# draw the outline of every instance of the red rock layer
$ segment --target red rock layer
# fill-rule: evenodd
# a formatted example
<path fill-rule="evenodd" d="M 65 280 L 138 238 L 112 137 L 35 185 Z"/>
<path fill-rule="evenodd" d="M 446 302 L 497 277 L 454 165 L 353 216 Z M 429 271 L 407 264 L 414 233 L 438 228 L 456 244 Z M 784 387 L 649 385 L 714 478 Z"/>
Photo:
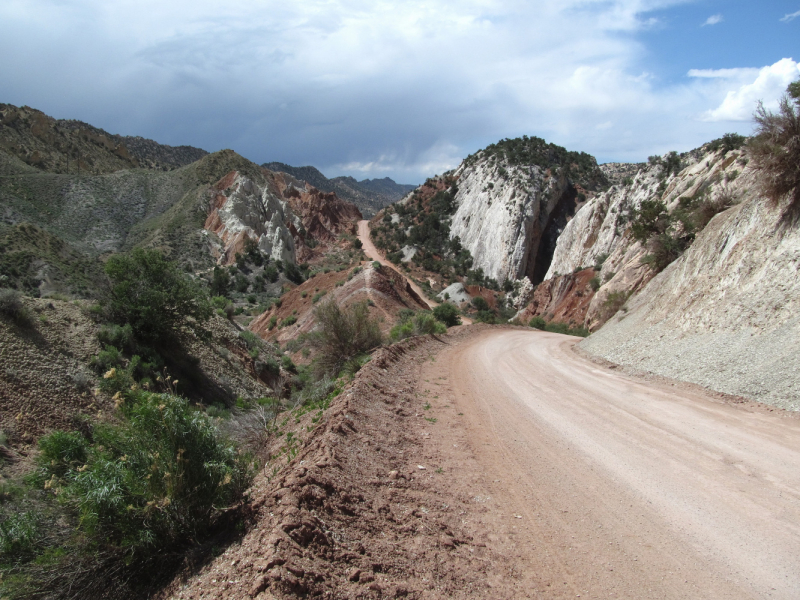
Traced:
<path fill-rule="evenodd" d="M 535 288 L 532 300 L 519 316 L 524 323 L 534 316 L 541 316 L 549 320 L 583 326 L 590 303 L 594 294 L 589 282 L 598 274 L 590 268 L 575 273 L 564 275 L 544 281 Z"/>

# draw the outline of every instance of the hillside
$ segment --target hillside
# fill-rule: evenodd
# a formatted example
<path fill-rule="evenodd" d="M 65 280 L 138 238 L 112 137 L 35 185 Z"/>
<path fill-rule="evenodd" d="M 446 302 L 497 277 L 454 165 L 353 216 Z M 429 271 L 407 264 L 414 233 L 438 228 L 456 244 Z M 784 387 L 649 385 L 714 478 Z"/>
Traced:
<path fill-rule="evenodd" d="M 272 171 L 287 173 L 300 180 L 308 183 L 324 192 L 334 192 L 340 199 L 354 203 L 365 216 L 372 217 L 383 207 L 399 200 L 415 188 L 413 185 L 399 184 L 388 178 L 357 181 L 354 177 L 342 176 L 329 179 L 322 174 L 319 170 L 312 166 L 294 167 L 278 162 L 264 163 L 262 166 Z"/>
<path fill-rule="evenodd" d="M 208 153 L 204 150 L 188 146 L 173 147 L 140 137 L 115 135 L 77 120 L 58 120 L 30 107 L 18 107 L 0 103 L 0 150 L 39 170 L 54 173 L 91 174 L 95 175 L 135 168 L 166 170 L 182 167 L 198 160 Z"/>
<path fill-rule="evenodd" d="M 763 199 L 747 191 L 752 188 L 752 179 L 746 171 L 735 193 L 737 204 L 713 218 L 687 251 L 628 301 L 626 307 L 581 345 L 583 349 L 613 362 L 696 383 L 720 391 L 753 399 L 792 410 L 800 410 L 800 360 L 796 351 L 800 344 L 800 280 L 797 269 L 800 262 L 800 233 L 795 222 L 785 220 L 783 207 L 768 206 Z"/>

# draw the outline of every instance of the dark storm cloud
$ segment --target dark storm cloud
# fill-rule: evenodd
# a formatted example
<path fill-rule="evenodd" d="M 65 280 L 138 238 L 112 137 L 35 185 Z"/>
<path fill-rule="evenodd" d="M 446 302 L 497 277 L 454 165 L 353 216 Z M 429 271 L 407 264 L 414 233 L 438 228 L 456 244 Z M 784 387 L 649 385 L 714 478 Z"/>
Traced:
<path fill-rule="evenodd" d="M 0 9 L 1 101 L 34 106 L 60 118 L 78 118 L 117 133 L 148 136 L 164 143 L 197 145 L 211 151 L 229 147 L 257 162 L 277 160 L 293 164 L 314 164 L 330 175 L 346 173 L 359 177 L 390 176 L 409 183 L 454 166 L 469 153 L 502 137 L 532 134 L 606 158 L 639 160 L 648 153 L 703 142 L 719 133 L 720 125 L 701 117 L 722 104 L 727 93 L 755 81 L 753 70 L 730 68 L 724 77 L 693 77 L 670 87 L 660 86 L 640 64 L 642 49 L 630 34 L 655 26 L 646 11 L 678 2 L 603 1 L 539 2 L 488 1 L 408 2 L 309 1 L 305 2 L 100 2 L 95 0 L 48 2 L 7 0 Z"/>

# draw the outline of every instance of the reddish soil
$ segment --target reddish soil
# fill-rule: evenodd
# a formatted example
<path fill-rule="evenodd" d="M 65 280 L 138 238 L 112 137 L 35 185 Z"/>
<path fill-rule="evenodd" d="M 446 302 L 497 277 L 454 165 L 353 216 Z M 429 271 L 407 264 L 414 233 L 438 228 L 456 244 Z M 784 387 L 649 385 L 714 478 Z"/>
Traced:
<path fill-rule="evenodd" d="M 532 316 L 542 316 L 548 320 L 579 325 L 583 325 L 594 293 L 589 283 L 597 274 L 594 269 L 590 268 L 575 273 L 564 275 L 550 279 L 541 283 L 535 288 L 533 298 L 519 316 L 520 320 L 527 322 Z"/>
<path fill-rule="evenodd" d="M 185 582 L 176 581 L 162 596 L 174 598 L 499 598 L 797 598 L 800 592 L 796 558 L 800 548 L 800 419 L 795 415 L 764 410 L 751 403 L 731 404 L 694 387 L 666 381 L 650 381 L 586 360 L 572 350 L 576 338 L 518 328 L 462 327 L 440 339 L 415 338 L 381 350 L 341 394 L 286 469 L 259 475 L 251 493 L 257 518 L 243 538 Z"/>
<path fill-rule="evenodd" d="M 344 271 L 317 275 L 283 295 L 280 307 L 274 306 L 250 323 L 249 329 L 264 338 L 284 343 L 304 333 L 309 333 L 314 327 L 314 296 L 322 292 L 326 293 L 318 302 L 326 301 L 332 298 L 340 305 L 370 301 L 370 315 L 381 320 L 383 333 L 387 333 L 397 320 L 398 311 L 405 309 L 421 310 L 425 307 L 418 295 L 410 288 L 407 280 L 393 269 L 386 267 L 376 270 L 368 262 L 357 275 L 350 276 L 355 267 Z M 281 327 L 282 322 L 292 316 L 296 318 L 296 324 Z M 270 329 L 273 317 L 276 324 Z"/>

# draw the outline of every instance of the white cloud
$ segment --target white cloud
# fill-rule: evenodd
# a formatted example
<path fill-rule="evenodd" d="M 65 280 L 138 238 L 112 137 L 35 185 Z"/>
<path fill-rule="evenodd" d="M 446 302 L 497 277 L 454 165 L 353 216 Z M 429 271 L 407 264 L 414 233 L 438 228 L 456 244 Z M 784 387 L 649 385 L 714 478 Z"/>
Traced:
<path fill-rule="evenodd" d="M 0 4 L 0 56 L 14 57 L 0 62 L 3 101 L 34 106 L 61 118 L 77 118 L 118 133 L 152 137 L 164 143 L 199 145 L 210 151 L 231 147 L 252 160 L 313 164 L 329 175 L 390 176 L 411 182 L 456 166 L 462 157 L 498 139 L 529 134 L 606 159 L 639 160 L 652 153 L 694 147 L 723 133 L 712 121 L 698 122 L 697 115 L 723 101 L 727 92 L 755 82 L 759 69 L 694 70 L 679 84 L 666 84 L 645 69 L 642 34 L 659 25 L 652 13 L 695 0 L 451 0 L 447 2 L 375 0 L 231 0 L 223 4 L 210 0 L 3 0 Z"/>
<path fill-rule="evenodd" d="M 760 69 L 754 81 L 741 85 L 737 89 L 728 91 L 723 101 L 716 109 L 710 110 L 703 114 L 702 120 L 709 121 L 746 121 L 750 120 L 759 99 L 769 108 L 774 108 L 789 84 L 800 76 L 800 65 L 791 59 L 785 58 L 769 66 Z"/>
<path fill-rule="evenodd" d="M 716 14 L 711 16 L 704 22 L 702 26 L 712 26 L 718 24 L 724 20 L 724 19 L 722 14 Z"/>
<path fill-rule="evenodd" d="M 800 17 L 800 10 L 790 14 L 787 14 L 779 20 L 782 22 L 788 22 L 798 17 Z"/>
<path fill-rule="evenodd" d="M 692 69 L 688 71 L 687 76 L 694 78 L 721 79 L 731 79 L 738 78 L 751 74 L 755 77 L 759 73 L 759 69 L 753 68 L 733 68 L 731 69 Z"/>

